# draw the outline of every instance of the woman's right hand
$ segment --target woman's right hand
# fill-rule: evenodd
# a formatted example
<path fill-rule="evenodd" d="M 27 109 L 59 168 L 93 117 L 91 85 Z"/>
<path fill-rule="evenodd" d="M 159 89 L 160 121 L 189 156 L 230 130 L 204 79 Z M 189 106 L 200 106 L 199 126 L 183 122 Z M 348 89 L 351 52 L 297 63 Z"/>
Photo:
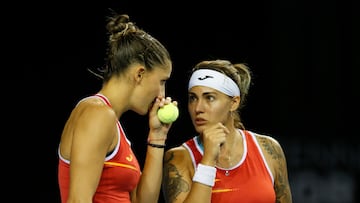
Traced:
<path fill-rule="evenodd" d="M 157 115 L 157 112 L 159 108 L 172 102 L 173 104 L 177 106 L 177 101 L 172 101 L 172 99 L 171 97 L 161 98 L 157 97 L 152 107 L 149 112 L 149 119 L 150 135 L 155 136 L 148 139 L 157 139 L 161 140 L 162 139 L 166 140 L 167 136 L 167 134 L 172 124 L 172 123 L 167 124 L 160 121 Z"/>
<path fill-rule="evenodd" d="M 211 166 L 215 166 L 218 156 L 220 152 L 220 149 L 223 143 L 225 142 L 227 134 L 229 133 L 229 131 L 223 124 L 219 123 L 213 125 L 202 132 L 202 140 L 204 148 L 204 154 L 201 163 L 207 165 Z"/>

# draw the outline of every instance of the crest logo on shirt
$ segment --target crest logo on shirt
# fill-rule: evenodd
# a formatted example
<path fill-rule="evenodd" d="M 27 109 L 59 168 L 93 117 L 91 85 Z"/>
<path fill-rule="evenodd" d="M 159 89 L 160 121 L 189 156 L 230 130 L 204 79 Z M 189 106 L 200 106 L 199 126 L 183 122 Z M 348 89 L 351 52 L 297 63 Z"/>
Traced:
<path fill-rule="evenodd" d="M 133 157 L 130 153 L 130 155 L 126 157 L 126 160 L 130 162 L 133 160 Z"/>

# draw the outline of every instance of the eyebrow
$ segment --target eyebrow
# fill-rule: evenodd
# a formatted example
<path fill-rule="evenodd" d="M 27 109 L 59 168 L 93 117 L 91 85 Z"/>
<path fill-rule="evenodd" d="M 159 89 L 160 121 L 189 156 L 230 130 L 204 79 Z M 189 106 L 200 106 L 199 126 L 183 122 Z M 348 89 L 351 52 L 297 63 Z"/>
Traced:
<path fill-rule="evenodd" d="M 204 96 L 209 95 L 213 94 L 218 95 L 218 93 L 214 91 L 207 91 L 209 92 L 204 92 L 200 95 L 206 95 Z M 187 93 L 190 95 L 196 95 L 196 93 L 192 92 Z"/>

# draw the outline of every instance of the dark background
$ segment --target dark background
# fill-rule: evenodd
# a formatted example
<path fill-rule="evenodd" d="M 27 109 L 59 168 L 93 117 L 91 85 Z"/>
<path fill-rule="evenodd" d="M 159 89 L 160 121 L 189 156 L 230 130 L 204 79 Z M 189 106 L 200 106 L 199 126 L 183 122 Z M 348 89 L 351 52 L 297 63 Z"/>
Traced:
<path fill-rule="evenodd" d="M 187 113 L 187 79 L 189 70 L 199 61 L 219 58 L 248 63 L 253 72 L 253 82 L 247 104 L 242 113 L 242 119 L 248 129 L 273 136 L 281 143 L 287 158 L 290 181 L 294 202 L 319 203 L 347 203 L 359 201 L 359 187 L 360 149 L 352 130 L 356 120 L 347 121 L 355 115 L 355 108 L 349 108 L 357 91 L 355 83 L 355 69 L 359 64 L 357 53 L 359 43 L 358 18 L 355 5 L 346 1 L 308 1 L 282 1 L 198 2 L 117 1 L 98 3 L 84 3 L 77 5 L 73 2 L 48 2 L 40 4 L 15 2 L 3 8 L 2 20 L 2 44 L 4 64 L 2 68 L 3 98 L 5 137 L 4 146 L 1 150 L 4 162 L 4 179 L 10 179 L 4 193 L 16 201 L 21 199 L 39 202 L 60 202 L 57 181 L 57 147 L 63 126 L 71 110 L 79 99 L 100 90 L 101 82 L 89 73 L 87 69 L 101 66 L 104 61 L 106 45 L 105 17 L 109 14 L 109 7 L 121 13 L 127 13 L 133 21 L 160 41 L 168 48 L 173 60 L 173 74 L 167 85 L 167 94 L 179 102 L 180 116 L 171 129 L 167 147 L 178 145 L 195 134 Z M 142 164 L 145 156 L 147 130 L 147 118 L 129 112 L 120 118 Z"/>

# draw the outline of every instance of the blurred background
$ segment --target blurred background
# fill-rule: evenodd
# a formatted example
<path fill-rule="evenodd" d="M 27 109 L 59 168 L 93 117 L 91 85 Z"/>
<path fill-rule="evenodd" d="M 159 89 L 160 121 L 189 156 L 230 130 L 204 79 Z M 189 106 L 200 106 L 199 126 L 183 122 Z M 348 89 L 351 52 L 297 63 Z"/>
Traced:
<path fill-rule="evenodd" d="M 4 52 L 1 82 L 3 83 L 3 107 L 7 117 L 4 125 L 6 133 L 3 150 L 5 175 L 12 174 L 5 193 L 15 200 L 24 199 L 39 202 L 60 202 L 57 180 L 57 148 L 63 126 L 70 112 L 79 99 L 98 91 L 102 83 L 86 70 L 101 66 L 104 61 L 107 37 L 105 27 L 105 19 L 111 8 L 120 13 L 127 13 L 134 22 L 164 44 L 168 48 L 173 60 L 173 74 L 167 85 L 166 94 L 179 102 L 180 117 L 171 127 L 167 147 L 175 146 L 195 135 L 187 111 L 187 80 L 190 69 L 199 61 L 219 58 L 248 63 L 253 72 L 253 83 L 246 106 L 242 113 L 242 119 L 248 129 L 273 136 L 280 142 L 287 158 L 290 183 L 295 203 L 354 203 L 360 201 L 360 148 L 353 129 L 355 122 L 346 118 L 356 110 L 345 111 L 353 102 L 352 98 L 358 91 L 355 87 L 355 67 L 359 67 L 358 51 L 359 39 L 359 16 L 350 2 L 330 0 L 326 1 L 311 1 L 281 0 L 277 1 L 245 1 L 231 2 L 223 1 L 209 2 L 105 1 L 101 3 L 84 3 L 77 5 L 72 2 L 25 3 L 15 2 L 2 9 L 7 11 L 1 20 L 3 26 L 2 41 Z M 147 134 L 147 117 L 142 117 L 128 111 L 121 119 L 127 134 L 141 163 L 144 159 Z"/>

